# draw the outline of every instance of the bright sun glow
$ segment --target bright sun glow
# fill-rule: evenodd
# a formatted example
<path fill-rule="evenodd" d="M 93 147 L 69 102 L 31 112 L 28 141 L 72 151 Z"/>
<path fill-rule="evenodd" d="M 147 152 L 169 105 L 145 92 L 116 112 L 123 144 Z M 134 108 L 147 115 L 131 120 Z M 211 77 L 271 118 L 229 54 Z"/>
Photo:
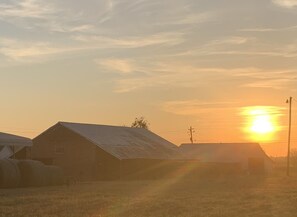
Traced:
<path fill-rule="evenodd" d="M 246 119 L 245 123 L 244 130 L 250 139 L 254 141 L 259 141 L 263 142 L 272 141 L 275 139 L 277 131 L 279 131 L 280 127 L 278 121 L 279 116 L 281 115 L 280 108 L 271 107 L 267 106 L 258 106 L 254 107 L 246 107 L 242 109 L 242 114 Z"/>
<path fill-rule="evenodd" d="M 251 113 L 257 113 L 259 114 L 254 114 L 254 116 L 252 116 L 252 123 L 250 127 L 250 130 L 255 133 L 264 134 L 270 133 L 274 131 L 274 127 L 270 116 L 268 115 L 270 114 L 266 114 L 266 111 L 262 110 L 258 110 Z"/>

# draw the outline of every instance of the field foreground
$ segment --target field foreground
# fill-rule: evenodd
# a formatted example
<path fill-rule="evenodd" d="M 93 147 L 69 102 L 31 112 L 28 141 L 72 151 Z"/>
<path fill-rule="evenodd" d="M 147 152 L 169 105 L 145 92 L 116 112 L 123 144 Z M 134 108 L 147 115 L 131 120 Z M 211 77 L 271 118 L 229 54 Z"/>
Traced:
<path fill-rule="evenodd" d="M 40 216 L 47 217 L 67 217 L 112 217 L 116 216 L 125 217 L 144 217 L 148 216 L 155 217 L 176 216 L 183 217 L 243 217 L 247 216 L 260 217 L 268 217 L 277 216 L 288 217 L 297 216 L 297 177 L 286 177 L 284 174 L 278 175 L 273 174 L 268 177 L 251 177 L 247 176 L 239 177 L 220 178 L 208 180 L 176 180 L 140 181 L 127 181 L 84 183 L 68 186 L 48 187 L 44 188 L 10 189 L 0 190 L 0 217 Z"/>

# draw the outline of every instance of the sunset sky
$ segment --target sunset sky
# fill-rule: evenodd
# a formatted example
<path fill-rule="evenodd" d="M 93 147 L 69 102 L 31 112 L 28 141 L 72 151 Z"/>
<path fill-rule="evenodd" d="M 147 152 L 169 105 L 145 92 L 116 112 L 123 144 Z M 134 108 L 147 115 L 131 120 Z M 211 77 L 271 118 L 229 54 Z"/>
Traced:
<path fill-rule="evenodd" d="M 286 153 L 288 113 L 287 98 L 293 97 L 293 119 L 292 146 L 297 149 L 297 0 L 138 0 L 51 0 L 0 0 L 0 96 L 1 100 L 0 131 L 13 133 L 33 138 L 58 121 L 85 122 L 112 125 L 130 125 L 135 117 L 144 116 L 150 123 L 150 129 L 154 132 L 178 145 L 189 141 L 187 130 L 190 126 L 195 128 L 194 138 L 195 142 L 236 142 L 259 141 L 264 149 L 272 156 Z M 251 122 L 250 111 L 260 108 L 268 112 L 274 128 L 270 139 L 263 141 L 247 129 L 247 125 Z"/>

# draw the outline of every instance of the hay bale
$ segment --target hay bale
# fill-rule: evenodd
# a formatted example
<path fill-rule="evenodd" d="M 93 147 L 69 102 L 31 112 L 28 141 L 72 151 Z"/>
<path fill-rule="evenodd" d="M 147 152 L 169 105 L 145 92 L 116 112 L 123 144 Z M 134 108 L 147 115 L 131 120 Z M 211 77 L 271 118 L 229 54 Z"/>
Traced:
<path fill-rule="evenodd" d="M 61 185 L 65 183 L 65 178 L 63 170 L 59 167 L 55 166 L 45 166 L 45 168 L 47 175 L 47 181 L 48 185 Z"/>
<path fill-rule="evenodd" d="M 17 161 L 10 159 L 1 159 L 0 162 L 0 188 L 14 188 L 19 187 L 21 179 L 20 172 L 17 163 Z"/>
<path fill-rule="evenodd" d="M 20 169 L 21 179 L 21 186 L 24 187 L 37 187 L 44 186 L 48 185 L 47 171 L 44 164 L 38 161 L 30 160 L 20 160 L 18 163 L 19 171 Z"/>

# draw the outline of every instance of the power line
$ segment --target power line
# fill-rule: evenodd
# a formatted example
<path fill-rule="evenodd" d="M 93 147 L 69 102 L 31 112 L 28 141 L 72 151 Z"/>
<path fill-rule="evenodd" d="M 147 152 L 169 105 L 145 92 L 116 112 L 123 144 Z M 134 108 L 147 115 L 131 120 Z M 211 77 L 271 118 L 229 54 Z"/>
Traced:
<path fill-rule="evenodd" d="M 289 102 L 289 123 L 288 138 L 288 146 L 287 161 L 287 176 L 291 175 L 290 174 L 290 152 L 291 134 L 291 130 L 292 114 L 292 99 L 294 98 L 290 97 L 287 101 L 288 104 Z"/>

